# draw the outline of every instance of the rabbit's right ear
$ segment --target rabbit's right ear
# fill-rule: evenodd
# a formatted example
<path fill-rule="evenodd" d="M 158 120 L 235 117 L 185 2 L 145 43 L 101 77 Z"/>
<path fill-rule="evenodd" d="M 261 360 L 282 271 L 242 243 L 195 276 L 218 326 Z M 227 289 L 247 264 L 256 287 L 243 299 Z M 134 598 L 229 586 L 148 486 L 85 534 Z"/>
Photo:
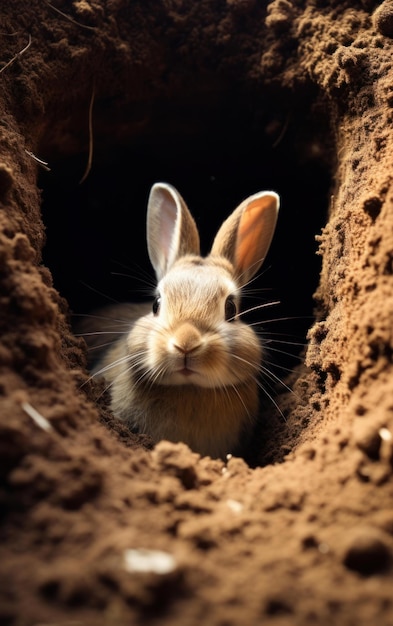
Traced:
<path fill-rule="evenodd" d="M 273 191 L 264 191 L 253 195 L 244 200 L 222 225 L 217 234 L 210 254 L 224 256 L 233 263 L 237 278 L 242 285 L 246 284 L 256 273 L 262 264 L 268 251 L 275 229 L 279 207 L 279 196 Z"/>
<path fill-rule="evenodd" d="M 151 189 L 148 201 L 147 222 L 147 243 L 149 256 L 158 280 L 162 278 L 177 259 L 187 254 L 199 255 L 200 251 L 199 237 L 196 225 L 182 197 L 174 187 L 166 183 L 155 183 Z"/>

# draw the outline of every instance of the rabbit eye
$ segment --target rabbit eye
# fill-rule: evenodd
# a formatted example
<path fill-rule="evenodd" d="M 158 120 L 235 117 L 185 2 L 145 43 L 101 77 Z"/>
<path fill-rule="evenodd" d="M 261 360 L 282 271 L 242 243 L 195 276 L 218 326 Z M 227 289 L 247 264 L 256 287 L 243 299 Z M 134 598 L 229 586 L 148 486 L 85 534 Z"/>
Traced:
<path fill-rule="evenodd" d="M 226 300 L 225 305 L 225 317 L 226 321 L 230 321 L 230 322 L 234 321 L 237 313 L 237 307 L 234 299 L 233 296 L 229 296 Z"/>
<path fill-rule="evenodd" d="M 154 315 L 157 315 L 159 311 L 161 302 L 161 297 L 159 296 L 157 296 L 154 301 L 152 306 L 152 310 Z"/>

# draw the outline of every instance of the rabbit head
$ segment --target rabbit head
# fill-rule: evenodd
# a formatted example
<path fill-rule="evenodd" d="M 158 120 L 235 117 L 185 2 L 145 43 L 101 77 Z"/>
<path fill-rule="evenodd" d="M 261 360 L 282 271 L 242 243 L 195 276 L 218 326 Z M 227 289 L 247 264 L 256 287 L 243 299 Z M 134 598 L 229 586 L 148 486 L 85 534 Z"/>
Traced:
<path fill-rule="evenodd" d="M 156 296 L 151 315 L 140 318 L 129 335 L 129 351 L 137 355 L 135 366 L 140 378 L 160 385 L 193 386 L 209 388 L 219 388 L 236 385 L 257 376 L 261 357 L 261 345 L 253 329 L 242 322 L 239 316 L 241 288 L 248 283 L 261 266 L 269 248 L 276 224 L 279 202 L 278 196 L 273 192 L 258 193 L 244 200 L 222 225 L 215 238 L 210 254 L 203 259 L 200 255 L 199 237 L 196 225 L 183 199 L 173 186 L 158 182 L 152 187 L 148 201 L 147 228 L 148 252 L 158 280 Z"/>

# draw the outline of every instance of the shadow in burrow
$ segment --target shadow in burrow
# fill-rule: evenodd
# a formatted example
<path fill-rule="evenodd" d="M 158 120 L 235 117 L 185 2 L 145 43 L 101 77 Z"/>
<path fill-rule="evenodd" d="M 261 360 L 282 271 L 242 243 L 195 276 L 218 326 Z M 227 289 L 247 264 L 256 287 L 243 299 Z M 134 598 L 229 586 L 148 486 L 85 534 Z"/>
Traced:
<path fill-rule="evenodd" d="M 325 221 L 333 170 L 330 125 L 324 108 L 295 99 L 295 104 L 288 106 L 285 98 L 266 99 L 259 109 L 252 109 L 249 97 L 229 98 L 224 93 L 214 106 L 201 102 L 199 108 L 186 102 L 176 107 L 157 108 L 141 131 L 131 124 L 128 130 L 124 121 L 129 112 L 125 111 L 117 133 L 110 112 L 97 101 L 92 167 L 85 180 L 81 182 L 88 158 L 86 150 L 88 137 L 82 133 L 80 144 L 70 152 L 42 137 L 40 151 L 49 161 L 50 171 L 43 171 L 38 182 L 43 192 L 42 210 L 47 239 L 43 254 L 44 262 L 51 270 L 55 286 L 66 299 L 73 314 L 77 316 L 114 301 L 143 301 L 152 297 L 154 276 L 147 254 L 145 235 L 146 203 L 151 184 L 163 180 L 174 185 L 184 197 L 197 222 L 201 234 L 202 252 L 206 253 L 220 224 L 243 198 L 262 189 L 273 189 L 279 193 L 281 200 L 280 216 L 272 245 L 262 270 L 244 301 L 246 308 L 265 303 L 266 307 L 248 319 L 260 323 L 265 351 L 261 381 L 265 389 L 257 439 L 249 456 L 251 464 L 277 460 L 270 440 L 279 432 L 285 441 L 286 415 L 279 398 L 288 393 L 286 380 L 296 380 L 292 373 L 302 362 L 307 331 L 313 320 L 313 294 L 317 286 L 320 266 L 315 239 Z"/>

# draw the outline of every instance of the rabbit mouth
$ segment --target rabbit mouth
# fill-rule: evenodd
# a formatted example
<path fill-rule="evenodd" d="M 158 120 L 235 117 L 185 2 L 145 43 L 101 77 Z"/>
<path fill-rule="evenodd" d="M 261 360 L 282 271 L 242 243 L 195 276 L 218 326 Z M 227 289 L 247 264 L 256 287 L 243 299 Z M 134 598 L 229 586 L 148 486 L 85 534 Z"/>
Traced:
<path fill-rule="evenodd" d="M 177 370 L 177 374 L 178 373 L 186 377 L 188 377 L 196 374 L 196 372 L 186 366 L 185 366 L 181 369 Z"/>

